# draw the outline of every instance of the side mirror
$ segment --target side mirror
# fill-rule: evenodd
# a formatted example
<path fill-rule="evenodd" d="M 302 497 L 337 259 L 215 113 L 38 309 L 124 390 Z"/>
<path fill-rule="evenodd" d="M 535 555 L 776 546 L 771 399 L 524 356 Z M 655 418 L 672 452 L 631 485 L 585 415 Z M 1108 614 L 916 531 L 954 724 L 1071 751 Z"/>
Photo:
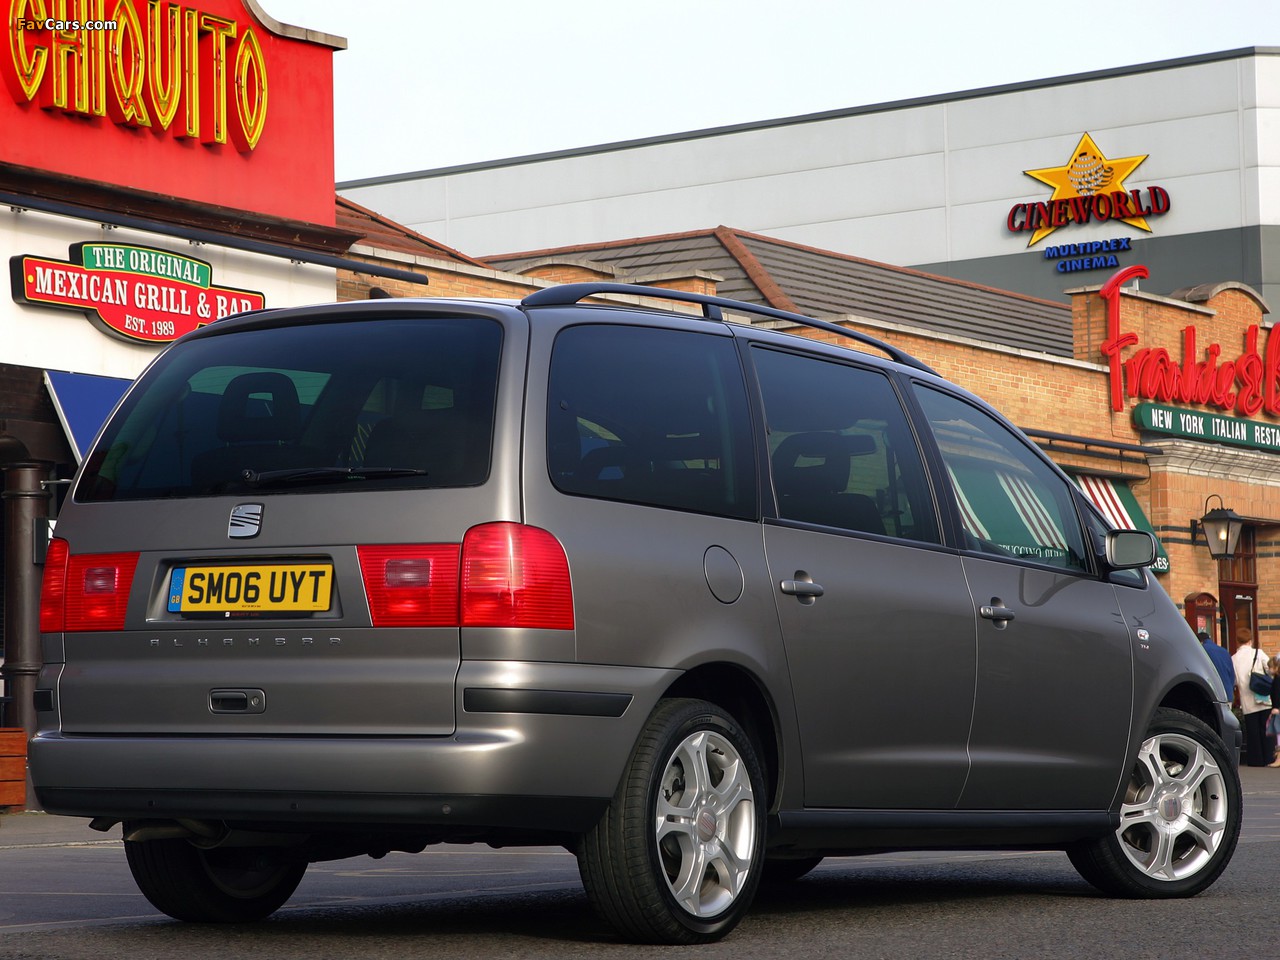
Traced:
<path fill-rule="evenodd" d="M 1128 569 L 1148 566 L 1155 562 L 1157 554 L 1157 544 L 1154 536 L 1150 532 L 1133 530 L 1112 530 L 1106 534 L 1106 561 L 1112 569 Z"/>

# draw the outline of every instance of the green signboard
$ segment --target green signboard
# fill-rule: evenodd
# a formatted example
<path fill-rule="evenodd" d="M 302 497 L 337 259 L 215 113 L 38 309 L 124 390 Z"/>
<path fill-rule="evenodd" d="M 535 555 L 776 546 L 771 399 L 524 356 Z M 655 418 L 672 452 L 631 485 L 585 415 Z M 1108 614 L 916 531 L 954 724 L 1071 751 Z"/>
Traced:
<path fill-rule="evenodd" d="M 1280 453 L 1280 424 L 1240 418 L 1177 407 L 1143 402 L 1134 408 L 1134 420 L 1141 429 L 1188 439 L 1227 444 L 1265 451 Z"/>

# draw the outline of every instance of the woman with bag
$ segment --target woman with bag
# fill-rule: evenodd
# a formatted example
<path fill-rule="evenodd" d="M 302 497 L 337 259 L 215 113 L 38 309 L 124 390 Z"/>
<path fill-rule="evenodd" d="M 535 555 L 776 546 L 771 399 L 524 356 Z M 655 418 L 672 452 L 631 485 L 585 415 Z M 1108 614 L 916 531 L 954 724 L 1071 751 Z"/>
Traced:
<path fill-rule="evenodd" d="M 1252 674 L 1259 674 L 1266 678 L 1271 678 L 1266 667 L 1271 657 L 1257 645 L 1251 628 L 1248 624 L 1239 624 L 1236 630 L 1237 650 L 1232 657 L 1244 726 L 1246 764 L 1252 767 L 1268 766 L 1275 758 L 1266 741 L 1266 724 L 1272 708 L 1271 689 L 1260 680 L 1251 680 Z M 1267 693 L 1259 692 L 1265 687 Z"/>

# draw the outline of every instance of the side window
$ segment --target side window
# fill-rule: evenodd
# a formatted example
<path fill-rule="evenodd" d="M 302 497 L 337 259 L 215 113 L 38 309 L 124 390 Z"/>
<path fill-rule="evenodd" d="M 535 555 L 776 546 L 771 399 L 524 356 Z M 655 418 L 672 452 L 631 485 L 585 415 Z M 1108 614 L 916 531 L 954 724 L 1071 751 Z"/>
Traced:
<path fill-rule="evenodd" d="M 1053 472 L 1025 443 L 993 417 L 959 398 L 919 385 L 915 390 L 942 453 L 969 548 L 999 555 L 1017 557 L 1072 570 L 1088 570 L 1084 541 L 1068 482 Z"/>
<path fill-rule="evenodd" d="M 600 324 L 568 327 L 556 339 L 551 360 L 548 403 L 548 467 L 553 484 L 565 493 L 750 519 L 756 516 L 757 502 L 750 420 L 741 368 L 731 337 L 644 327 Z"/>
<path fill-rule="evenodd" d="M 765 408 L 772 479 L 779 517 L 846 529 L 928 542 L 939 542 L 936 514 L 917 445 L 892 385 L 885 375 L 866 368 L 758 347 L 751 350 Z"/>

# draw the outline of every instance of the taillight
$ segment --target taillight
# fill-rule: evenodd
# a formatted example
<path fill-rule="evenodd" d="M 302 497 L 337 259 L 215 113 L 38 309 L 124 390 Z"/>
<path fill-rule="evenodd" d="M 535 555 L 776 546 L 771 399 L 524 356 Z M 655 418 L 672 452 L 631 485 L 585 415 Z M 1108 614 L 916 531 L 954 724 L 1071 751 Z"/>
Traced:
<path fill-rule="evenodd" d="M 386 545 L 358 547 L 359 560 L 373 625 L 377 627 L 407 627 L 458 626 L 458 567 L 459 547 L 455 544 L 431 544 L 427 545 Z"/>
<path fill-rule="evenodd" d="M 467 531 L 462 546 L 461 575 L 461 622 L 464 627 L 510 627 L 574 629 L 574 616 L 572 590 L 567 559 L 562 546 L 552 534 L 539 528 L 508 522 L 496 522 L 476 526 Z"/>
<path fill-rule="evenodd" d="M 48 544 L 42 581 L 40 607 L 40 631 L 46 633 L 63 632 L 65 620 L 65 606 L 66 570 L 69 551 L 69 542 L 59 538 L 52 538 Z"/>
<path fill-rule="evenodd" d="M 47 551 L 41 594 L 40 625 L 42 632 L 81 632 L 123 630 L 132 581 L 139 555 L 129 553 L 71 555 L 67 541 L 53 537 Z"/>
<path fill-rule="evenodd" d="M 470 528 L 461 544 L 392 545 L 358 546 L 357 552 L 374 627 L 421 627 L 444 626 L 574 629 L 574 614 L 567 558 L 560 543 L 546 530 L 510 522 L 494 522 Z"/>

